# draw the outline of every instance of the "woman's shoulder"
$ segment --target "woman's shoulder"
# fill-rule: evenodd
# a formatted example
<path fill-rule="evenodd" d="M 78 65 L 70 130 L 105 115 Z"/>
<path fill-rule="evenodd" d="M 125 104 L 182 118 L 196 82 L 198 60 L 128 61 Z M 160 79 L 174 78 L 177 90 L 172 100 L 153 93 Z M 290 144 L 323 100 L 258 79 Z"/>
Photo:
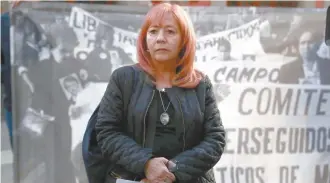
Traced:
<path fill-rule="evenodd" d="M 134 75 L 134 73 L 139 71 L 138 65 L 136 64 L 129 64 L 131 65 L 127 65 L 121 66 L 114 70 L 112 74 L 112 77 L 125 77 L 129 76 Z"/>
<path fill-rule="evenodd" d="M 211 84 L 211 81 L 208 75 L 202 71 L 198 70 L 199 69 L 195 69 L 194 68 L 195 72 L 200 79 L 200 81 L 199 85 L 196 86 L 198 86 L 206 84 L 208 85 Z"/>

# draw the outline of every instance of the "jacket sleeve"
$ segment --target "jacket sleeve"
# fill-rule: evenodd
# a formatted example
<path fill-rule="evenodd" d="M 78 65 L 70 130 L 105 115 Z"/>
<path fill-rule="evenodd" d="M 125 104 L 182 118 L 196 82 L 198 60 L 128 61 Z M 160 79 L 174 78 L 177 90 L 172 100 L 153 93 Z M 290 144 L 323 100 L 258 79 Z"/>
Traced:
<path fill-rule="evenodd" d="M 224 150 L 225 144 L 225 131 L 220 117 L 220 113 L 218 109 L 211 82 L 206 75 L 205 81 L 206 86 L 205 101 L 204 124 L 204 137 L 202 141 L 196 146 L 191 149 L 185 151 L 170 160 L 177 165 L 171 170 L 173 172 L 177 180 L 175 181 L 180 183 L 185 182 L 190 182 L 194 179 L 201 176 L 214 167 L 219 160 Z"/>
<path fill-rule="evenodd" d="M 147 161 L 152 157 L 152 153 L 150 149 L 144 148 L 138 144 L 131 138 L 125 135 L 123 122 L 124 124 L 123 112 L 124 110 L 123 105 L 123 90 L 122 86 L 124 87 L 126 82 L 125 81 L 127 78 L 127 73 L 123 72 L 123 68 L 118 68 L 120 69 L 115 70 L 111 76 L 111 78 L 104 95 L 100 103 L 96 126 L 95 126 L 97 137 L 98 144 L 104 156 L 109 158 L 111 163 L 120 165 L 124 168 L 130 172 L 140 175 L 144 176 L 144 167 Z M 121 87 L 119 83 L 121 83 Z"/>

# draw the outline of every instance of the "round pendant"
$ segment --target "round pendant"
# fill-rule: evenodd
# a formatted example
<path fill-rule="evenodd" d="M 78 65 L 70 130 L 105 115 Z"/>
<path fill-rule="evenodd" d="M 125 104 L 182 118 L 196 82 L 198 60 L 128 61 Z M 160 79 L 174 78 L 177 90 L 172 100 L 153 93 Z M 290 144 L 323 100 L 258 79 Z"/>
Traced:
<path fill-rule="evenodd" d="M 167 125 L 169 122 L 170 118 L 168 114 L 168 113 L 165 112 L 160 115 L 160 120 L 163 125 Z"/>

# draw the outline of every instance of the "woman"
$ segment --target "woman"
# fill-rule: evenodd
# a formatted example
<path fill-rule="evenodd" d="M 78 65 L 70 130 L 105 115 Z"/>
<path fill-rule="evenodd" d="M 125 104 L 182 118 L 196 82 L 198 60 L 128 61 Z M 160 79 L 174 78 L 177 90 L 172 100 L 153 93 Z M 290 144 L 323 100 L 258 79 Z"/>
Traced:
<path fill-rule="evenodd" d="M 186 183 L 215 183 L 212 167 L 219 161 L 225 146 L 225 133 L 217 106 L 210 80 L 204 75 L 193 68 L 195 53 L 196 38 L 191 21 L 185 12 L 180 6 L 163 3 L 152 8 L 147 14 L 137 42 L 138 64 L 134 66 L 124 66 L 114 71 L 99 107 L 96 126 L 97 140 L 103 154 L 107 158 L 114 164 L 135 175 L 133 180 L 141 180 L 150 183 L 170 183 L 175 182 Z M 110 177 L 117 177 L 116 168 L 109 169 Z M 127 83 L 132 82 L 132 95 L 126 96 L 130 86 Z"/>

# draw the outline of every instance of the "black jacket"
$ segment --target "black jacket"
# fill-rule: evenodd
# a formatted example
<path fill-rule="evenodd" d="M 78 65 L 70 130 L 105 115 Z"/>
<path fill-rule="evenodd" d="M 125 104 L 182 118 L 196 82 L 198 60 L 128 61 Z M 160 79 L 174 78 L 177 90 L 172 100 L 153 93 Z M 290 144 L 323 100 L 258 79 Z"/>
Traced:
<path fill-rule="evenodd" d="M 124 66 L 114 71 L 111 78 L 105 93 L 101 101 L 99 111 L 95 128 L 97 133 L 97 140 L 104 156 L 108 158 L 113 164 L 120 165 L 128 171 L 138 175 L 144 176 L 144 167 L 147 161 L 153 156 L 151 148 L 145 148 L 147 130 L 145 122 L 145 118 L 155 91 L 155 87 L 145 72 L 136 66 Z M 225 142 L 225 131 L 222 123 L 210 80 L 205 76 L 196 89 L 185 89 L 177 87 L 173 87 L 167 90 L 170 99 L 176 111 L 175 120 L 182 121 L 182 125 L 179 129 L 180 141 L 182 145 L 182 152 L 172 159 L 176 164 L 176 167 L 172 171 L 176 177 L 176 182 L 203 183 L 215 183 L 215 181 L 212 168 L 219 160 L 224 150 Z M 129 80 L 133 80 L 134 89 L 131 96 L 125 96 L 125 89 Z M 201 109 L 199 97 L 203 99 L 205 109 Z M 127 108 L 124 107 L 125 103 L 129 104 Z M 201 92 L 203 86 L 205 90 Z"/>

